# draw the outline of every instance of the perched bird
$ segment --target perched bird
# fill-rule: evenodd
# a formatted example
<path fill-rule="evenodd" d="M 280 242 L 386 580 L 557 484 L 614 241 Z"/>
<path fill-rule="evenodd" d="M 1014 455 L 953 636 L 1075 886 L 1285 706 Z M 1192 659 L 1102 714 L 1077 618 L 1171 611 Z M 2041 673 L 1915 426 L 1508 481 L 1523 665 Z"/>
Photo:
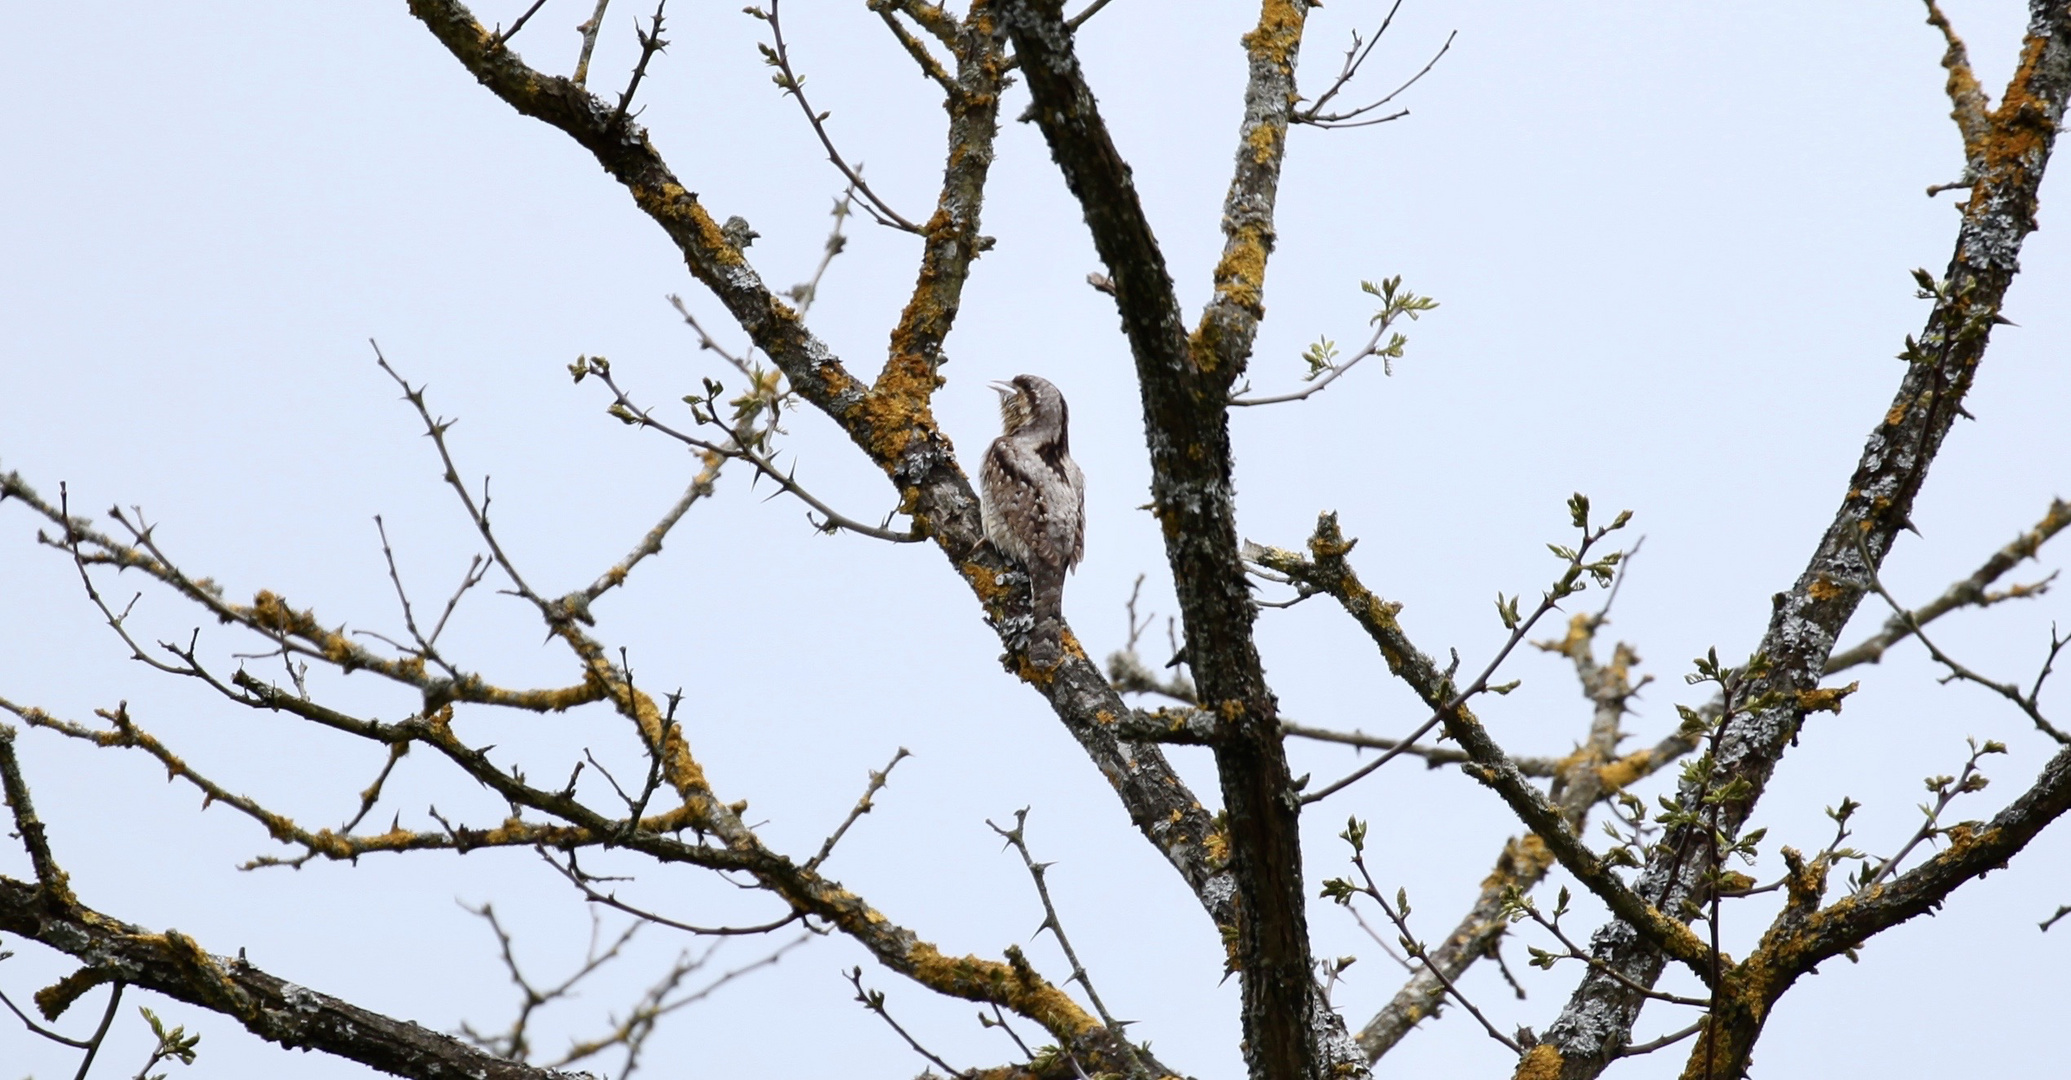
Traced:
<path fill-rule="evenodd" d="M 1038 376 L 1019 375 L 1010 382 L 991 384 L 999 392 L 1003 434 L 988 447 L 981 470 L 983 521 L 987 537 L 1001 554 L 1022 564 L 1031 579 L 1035 622 L 1028 644 L 1029 661 L 1039 667 L 1055 667 L 1062 659 L 1062 594 L 1065 574 L 1081 560 L 1084 547 L 1084 478 L 1068 451 L 1068 406 L 1056 386 Z"/>

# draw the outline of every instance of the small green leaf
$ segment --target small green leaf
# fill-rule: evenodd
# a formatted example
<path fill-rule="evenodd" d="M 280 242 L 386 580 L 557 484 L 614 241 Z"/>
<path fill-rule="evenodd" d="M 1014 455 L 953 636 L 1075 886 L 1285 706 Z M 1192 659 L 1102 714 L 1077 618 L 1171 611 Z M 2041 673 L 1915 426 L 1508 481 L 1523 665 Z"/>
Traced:
<path fill-rule="evenodd" d="M 1573 494 L 1568 501 L 1568 505 L 1575 528 L 1587 530 L 1588 526 L 1590 503 L 1588 497 L 1578 492 Z"/>

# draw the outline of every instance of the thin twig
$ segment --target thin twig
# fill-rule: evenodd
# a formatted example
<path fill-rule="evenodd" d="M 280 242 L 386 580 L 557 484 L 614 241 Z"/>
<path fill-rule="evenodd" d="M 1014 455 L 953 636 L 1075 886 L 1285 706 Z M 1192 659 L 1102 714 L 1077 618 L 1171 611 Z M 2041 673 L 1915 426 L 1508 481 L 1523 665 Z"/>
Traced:
<path fill-rule="evenodd" d="M 647 410 L 635 404 L 615 382 L 607 369 L 592 365 L 591 369 L 614 395 L 614 403 L 632 423 L 651 428 L 690 447 L 745 461 L 823 517 L 812 524 L 821 532 L 844 530 L 895 543 L 915 543 L 927 538 L 915 529 L 901 532 L 864 524 L 834 510 L 796 482 L 793 475 L 781 469 L 767 457 L 749 448 L 745 435 L 713 417 L 710 421 L 728 432 L 730 441 L 724 444 L 711 442 L 679 430 L 657 419 Z"/>
<path fill-rule="evenodd" d="M 611 121 L 612 126 L 616 126 L 626 118 L 638 87 L 645 76 L 647 68 L 653 56 L 665 50 L 669 43 L 662 37 L 663 16 L 666 0 L 659 0 L 657 8 L 651 19 L 650 29 L 644 32 L 636 26 L 636 36 L 641 47 L 641 53 L 630 78 L 627 88 L 621 95 Z"/>
<path fill-rule="evenodd" d="M 1403 315 L 1416 322 L 1422 313 L 1438 306 L 1437 302 L 1408 290 L 1398 291 L 1401 279 L 1398 275 L 1377 286 L 1370 282 L 1362 282 L 1362 290 L 1383 298 L 1384 306 L 1371 320 L 1375 327 L 1367 343 L 1349 359 L 1342 362 L 1335 361 L 1335 345 L 1326 341 L 1313 346 L 1305 357 L 1312 366 L 1307 378 L 1315 380 L 1304 390 L 1264 397 L 1248 397 L 1249 383 L 1230 393 L 1229 405 L 1252 407 L 1300 401 L 1319 393 L 1366 358 L 1377 356 L 1382 358 L 1385 372 L 1392 375 L 1392 360 L 1401 356 L 1407 338 L 1398 332 L 1389 337 L 1392 328 Z M 1295 603 L 1307 596 L 1298 595 Z"/>
<path fill-rule="evenodd" d="M 586 901 L 605 906 L 645 921 L 698 936 L 724 937 L 729 936 L 749 936 L 767 933 L 804 918 L 803 913 L 794 911 L 768 923 L 748 926 L 700 926 L 675 920 L 621 901 L 615 894 L 599 892 L 589 883 L 600 879 L 583 872 L 577 863 L 573 852 L 569 852 L 569 862 L 565 865 L 552 857 L 545 847 L 536 849 L 543 859 L 582 893 Z"/>
<path fill-rule="evenodd" d="M 822 257 L 809 281 L 794 286 L 788 293 L 796 305 L 798 315 L 803 318 L 816 300 L 820 283 L 834 259 L 846 249 L 847 241 L 843 226 L 852 211 L 856 189 L 852 184 L 835 202 L 832 212 L 834 224 L 823 246 Z"/>
<path fill-rule="evenodd" d="M 483 496 L 479 508 L 473 495 L 461 478 L 445 441 L 445 433 L 456 421 L 434 419 L 425 402 L 424 387 L 412 387 L 386 360 L 377 343 L 369 339 L 376 354 L 378 366 L 402 388 L 405 398 L 417 411 L 440 456 L 444 469 L 443 479 L 458 495 L 477 530 L 489 547 L 496 562 L 511 580 L 517 594 L 545 610 L 547 606 L 526 583 L 502 548 L 491 527 L 488 516 L 490 501 L 486 477 Z"/>
<path fill-rule="evenodd" d="M 410 742 L 400 741 L 390 745 L 389 755 L 374 781 L 361 792 L 361 804 L 357 813 L 339 829 L 340 834 L 350 834 L 378 802 L 386 782 L 396 765 L 409 752 Z"/>
<path fill-rule="evenodd" d="M 1517 621 L 1510 636 L 1471 684 L 1455 694 L 1415 730 L 1373 761 L 1325 788 L 1300 796 L 1300 804 L 1307 805 L 1319 801 L 1361 780 L 1397 757 L 1410 752 L 1410 748 L 1473 697 L 1489 689 L 1489 680 L 1536 623 L 1570 593 L 1564 590 L 1575 584 L 1588 564 L 1586 558 L 1592 547 L 1612 531 L 1623 526 L 1625 518 L 1621 517 L 1615 524 L 1592 531 L 1585 529 L 1581 544 L 1569 558 L 1569 569 L 1555 588 L 1543 594 L 1542 601 L 1528 617 Z"/>
<path fill-rule="evenodd" d="M 2039 557 L 2041 547 L 2071 524 L 2071 503 L 2054 499 L 2041 521 L 1992 554 L 1973 574 L 1950 585 L 1937 599 L 1906 614 L 1890 616 L 1880 631 L 1852 647 L 1830 655 L 1824 673 L 1833 674 L 1852 666 L 1878 662 L 1889 648 L 1913 634 L 1913 624 L 1924 625 L 1952 611 L 1968 606 L 1987 607 L 2006 600 L 2032 598 L 2047 593 L 2057 574 L 2029 584 L 2017 584 L 1996 592 L 1988 590 L 1999 578 L 2026 560 Z"/>
<path fill-rule="evenodd" d="M 1948 669 L 1950 678 L 1970 682 L 1991 690 L 2015 704 L 2040 731 L 2061 744 L 2071 745 L 2071 737 L 2051 723 L 2039 709 L 2039 692 L 2052 671 L 2055 660 L 2067 645 L 2071 645 L 2071 638 L 2060 638 L 2053 625 L 2051 633 L 2051 646 L 2031 689 L 2025 695 L 2020 686 L 2012 683 L 2001 683 L 1981 675 L 1949 656 L 1931 641 L 1907 608 L 1896 600 L 1884 585 L 1876 568 L 1876 562 L 1864 550 L 1864 565 L 1869 587 L 1891 607 L 1895 617 L 1905 619 L 1909 628 L 1934 660 Z"/>
<path fill-rule="evenodd" d="M 126 984 L 119 979 L 112 981 L 110 999 L 95 1033 L 88 1041 L 85 1053 L 74 1080 L 86 1080 L 93 1062 L 108 1032 L 111 1028 L 123 990 Z"/>
<path fill-rule="evenodd" d="M 1035 862 L 1025 842 L 1025 825 L 1028 807 L 1015 811 L 1016 825 L 1012 830 L 1002 828 L 988 819 L 987 824 L 1019 853 L 1032 878 L 1045 911 L 1045 918 L 1036 931 L 1050 930 L 1073 969 L 1068 981 L 1076 981 L 1081 985 L 1102 1021 L 1111 1030 L 1120 1033 L 1126 1024 L 1115 1020 L 1100 998 L 1092 984 L 1088 973 L 1068 940 L 1047 888 L 1045 873 L 1051 864 Z M 1142 1070 L 1142 1062 L 1136 1055 L 1134 1046 L 1124 1038 L 1118 1040 L 1130 1055 L 1132 1064 L 1138 1070 Z"/>
<path fill-rule="evenodd" d="M 1923 823 L 1896 854 L 1883 861 L 1854 888 L 1854 894 L 1863 894 L 1895 872 L 1909 854 L 1920 844 L 1946 831 L 1939 827 L 1940 816 L 1958 796 L 1984 789 L 1988 780 L 1978 772 L 1978 763 L 1985 754 L 2006 752 L 2002 744 L 1990 740 L 1980 745 L 1972 739 L 1970 755 L 1957 778 L 1944 776 L 1928 779 L 1929 788 L 1937 793 L 1937 802 L 1926 810 L 1926 817 Z"/>
<path fill-rule="evenodd" d="M 1643 1055 L 1670 1046 L 1687 1038 L 1701 1030 L 1707 1022 L 1708 1018 L 1701 1018 L 1683 1029 L 1643 1043 L 1630 1045 L 1621 1048 L 1612 1056 L 1619 1058 Z"/>
<path fill-rule="evenodd" d="M 1457 35 L 1455 30 L 1449 36 L 1427 64 L 1409 79 L 1388 94 L 1376 101 L 1341 114 L 1319 115 L 1312 112 L 1290 116 L 1291 122 L 1305 123 L 1324 129 L 1337 129 L 1373 126 L 1405 117 L 1410 113 L 1406 108 L 1387 115 L 1364 120 L 1353 119 L 1378 109 L 1414 85 L 1430 72 L 1448 51 Z"/>
<path fill-rule="evenodd" d="M 507 31 L 500 30 L 493 35 L 491 44 L 491 48 L 500 48 L 504 46 L 521 31 L 524 26 L 545 4 L 547 0 L 536 0 L 533 4 L 517 19 Z"/>
<path fill-rule="evenodd" d="M 1112 2 L 1112 0 L 1093 0 L 1088 6 L 1078 14 L 1067 19 L 1065 23 L 1068 29 L 1075 31 Z"/>
<path fill-rule="evenodd" d="M 572 82 L 579 87 L 585 86 L 590 61 L 602 24 L 603 19 L 610 0 L 598 0 L 591 18 L 576 28 L 582 39 L 582 43 L 578 61 L 572 76 Z"/>
<path fill-rule="evenodd" d="M 969 1070 L 960 1070 L 950 1065 L 943 1059 L 925 1047 L 893 1018 L 885 1005 L 885 995 L 882 991 L 865 989 L 861 981 L 861 967 L 854 967 L 845 976 L 856 990 L 856 1000 L 868 1010 L 877 1014 L 917 1053 L 952 1076 L 961 1077 L 969 1075 Z"/>
<path fill-rule="evenodd" d="M 1296 116 L 1315 116 L 1356 76 L 1360 68 L 1390 27 L 1401 6 L 1402 0 L 1396 0 L 1384 17 L 1383 22 L 1370 38 L 1363 38 L 1356 28 L 1352 31 L 1352 45 L 1347 51 L 1339 73 L 1328 88 L 1314 99 L 1307 109 L 1297 110 Z"/>
<path fill-rule="evenodd" d="M 828 836 L 818 852 L 805 865 L 805 870 L 814 871 L 830 857 L 836 846 L 851 826 L 864 814 L 868 813 L 874 808 L 872 800 L 875 794 L 886 786 L 890 773 L 901 761 L 910 756 L 909 750 L 901 746 L 883 770 L 870 770 L 868 786 L 841 824 Z"/>
<path fill-rule="evenodd" d="M 1490 1037 L 1520 1056 L 1524 1051 L 1517 1041 L 1505 1035 L 1461 992 L 1450 978 L 1432 961 L 1424 945 L 1415 938 L 1407 923 L 1408 911 L 1406 892 L 1398 889 L 1399 909 L 1380 892 L 1363 858 L 1365 828 L 1354 820 L 1342 836 L 1353 846 L 1352 862 L 1361 877 L 1361 884 L 1354 885 L 1341 879 L 1331 884 L 1340 888 L 1351 886 L 1337 897 L 1349 906 L 1353 893 L 1363 893 L 1376 903 L 1398 930 L 1400 943 L 1407 954 L 1421 963 L 1453 999 L 1475 1017 Z"/>
<path fill-rule="evenodd" d="M 798 103 L 831 162 L 854 189 L 864 196 L 867 209 L 878 223 L 918 235 L 924 233 L 920 227 L 891 208 L 862 178 L 860 164 L 852 168 L 835 147 L 823 123 L 831 113 L 815 111 L 803 95 L 803 83 L 792 67 L 780 20 L 780 0 L 771 0 L 766 12 L 760 13 L 770 28 L 774 47 L 761 46 L 766 62 L 779 69 L 778 86 Z"/>

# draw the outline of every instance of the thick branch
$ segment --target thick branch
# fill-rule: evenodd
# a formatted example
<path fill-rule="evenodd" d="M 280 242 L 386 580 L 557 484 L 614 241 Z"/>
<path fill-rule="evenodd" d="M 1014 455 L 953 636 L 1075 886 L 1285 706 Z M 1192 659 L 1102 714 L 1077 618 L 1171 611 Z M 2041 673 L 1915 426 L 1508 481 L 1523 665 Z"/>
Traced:
<path fill-rule="evenodd" d="M 239 959 L 210 955 L 191 939 L 173 930 L 155 934 L 84 907 L 58 911 L 40 903 L 36 887 L 0 876 L 0 930 L 30 939 L 81 960 L 102 976 L 151 989 L 172 998 L 230 1016 L 256 1035 L 287 1048 L 320 1050 L 396 1076 L 441 1080 L 462 1076 L 493 1080 L 574 1080 L 573 1075 L 501 1058 L 410 1022 L 396 1020 L 278 978 Z"/>
<path fill-rule="evenodd" d="M 1243 979 L 1245 1046 L 1253 1077 L 1325 1077 L 1340 1067 L 1358 1068 L 1315 984 L 1308 941 L 1297 815 L 1274 699 L 1266 685 L 1251 628 L 1255 613 L 1236 535 L 1227 411 L 1228 391 L 1248 360 L 1263 306 L 1262 291 L 1297 56 L 1308 5 L 1298 0 L 1264 0 L 1257 26 L 1244 38 L 1249 70 L 1235 169 L 1224 210 L 1225 251 L 1215 270 L 1215 292 L 1194 335 L 1187 335 L 1164 256 L 1074 52 L 1073 34 L 1056 0 L 1003 0 L 1001 11 L 1034 100 L 1031 108 L 1105 264 L 1138 371 L 1152 474 L 1152 508 L 1161 523 L 1202 704 L 1222 717 L 1227 734 L 1215 748 L 1241 908 L 1234 961 Z"/>
<path fill-rule="evenodd" d="M 1403 1039 L 1418 1021 L 1434 1013 L 1446 990 L 1437 973 L 1456 981 L 1474 962 L 1492 953 L 1508 929 L 1505 910 L 1513 895 L 1531 892 L 1554 864 L 1553 857 L 1540 837 L 1529 834 L 1507 841 L 1468 913 L 1426 961 L 1435 972 L 1419 971 L 1358 1034 L 1359 1045 L 1370 1060 L 1377 1060 Z M 1603 621 L 1601 615 L 1579 614 L 1571 620 L 1569 632 L 1555 649 L 1572 659 L 1593 712 L 1588 738 L 1574 753 L 1546 768 L 1556 779 L 1552 797 L 1573 831 L 1580 832 L 1592 808 L 1636 777 L 1616 769 L 1615 750 L 1622 735 L 1621 722 L 1636 686 L 1630 678 L 1631 665 L 1638 660 L 1623 644 L 1615 647 L 1610 663 L 1598 665 L 1593 654 L 1594 634 Z"/>
<path fill-rule="evenodd" d="M 412 11 L 476 79 L 517 111 L 556 127 L 590 152 L 678 246 L 688 267 L 780 368 L 799 395 L 829 416 L 890 476 L 917 529 L 933 539 L 984 604 L 987 617 L 1012 649 L 1031 617 L 1025 580 L 985 543 L 977 498 L 932 415 L 928 397 L 937 381 L 927 364 L 887 364 L 887 374 L 905 373 L 868 389 L 804 326 L 796 311 L 770 291 L 698 199 L 678 180 L 644 131 L 569 80 L 539 72 L 491 40 L 464 5 L 453 0 L 413 0 Z M 1106 728 L 1128 709 L 1075 648 L 1049 682 L 1032 677 L 1069 730 L 1118 792 L 1132 820 L 1183 876 L 1218 922 L 1230 921 L 1228 873 L 1208 853 L 1209 817 L 1155 747 L 1121 743 Z M 953 145 L 986 152 L 946 169 L 945 196 L 928 228 L 929 251 L 940 242 L 943 263 L 927 271 L 902 327 L 912 327 L 911 355 L 931 359 L 955 314 L 954 287 L 962 283 L 961 263 L 978 248 L 976 208 L 989 148 L 966 142 Z M 969 110 L 961 128 L 953 118 L 952 138 L 981 134 L 995 105 L 974 94 L 956 106 Z M 934 32 L 943 26 L 930 5 L 901 4 Z M 986 59 L 963 77 L 985 78 Z M 966 38 L 975 40 L 986 23 L 975 21 Z"/>
<path fill-rule="evenodd" d="M 2017 68 L 1981 140 L 1975 177 L 1945 281 L 1922 278 L 1923 294 L 1935 301 L 1924 331 L 1902 354 L 1908 365 L 1891 405 L 1871 434 L 1840 507 L 1794 587 L 1775 598 L 1775 611 L 1758 651 L 1767 659 L 1767 673 L 1748 682 L 1748 698 L 1772 703 L 1731 719 L 1720 739 L 1714 774 L 1684 786 L 1682 802 L 1692 808 L 1702 789 L 1745 792 L 1721 806 L 1716 825 L 1728 838 L 1735 837 L 1764 790 L 1776 763 L 1798 734 L 1840 631 L 1868 590 L 1868 572 L 1886 556 L 1899 532 L 1908 527 L 1913 501 L 1963 404 L 2014 276 L 2021 244 L 2034 228 L 2037 193 L 2071 89 L 2071 1 L 2032 0 L 2030 25 Z M 1598 1075 L 1627 1040 L 1643 999 L 1607 974 L 1591 971 L 1541 1044 L 1566 1080 L 1583 1080 Z M 1677 829 L 1664 839 L 1638 881 L 1638 890 L 1671 912 L 1704 892 L 1708 844 L 1687 842 Z M 1632 981 L 1651 986 L 1662 962 L 1654 945 L 1615 921 L 1598 932 L 1593 947 L 1596 958 Z"/>
<path fill-rule="evenodd" d="M 1396 618 L 1401 606 L 1377 597 L 1362 584 L 1345 557 L 1354 544 L 1345 539 L 1332 512 L 1320 515 L 1307 558 L 1285 550 L 1253 548 L 1253 560 L 1300 583 L 1333 596 L 1373 638 L 1393 674 L 1409 685 L 1472 760 L 1462 769 L 1495 791 L 1543 842 L 1554 858 L 1622 919 L 1702 976 L 1708 974 L 1710 950 L 1682 924 L 1632 890 L 1579 838 L 1562 811 L 1524 775 L 1465 704 L 1450 675 L 1408 638 Z"/>
<path fill-rule="evenodd" d="M 1855 950 L 1876 934 L 1943 905 L 1949 894 L 1967 882 L 2002 867 L 2046 827 L 2071 809 L 2071 748 L 2054 755 L 2032 786 L 1988 822 L 1957 825 L 1945 832 L 1949 845 L 1922 865 L 1891 880 L 1851 894 L 1825 908 L 1816 907 L 1825 883 L 1826 867 L 1822 859 L 1807 867 L 1794 852 L 1786 851 L 1791 899 L 1752 955 L 1725 980 L 1729 991 L 1692 1053 L 1690 1075 L 1704 1076 L 1699 1066 L 1709 1061 L 1711 1078 L 1744 1076 L 1747 1059 L 1773 1006 L 1798 978 L 1831 958 Z"/>

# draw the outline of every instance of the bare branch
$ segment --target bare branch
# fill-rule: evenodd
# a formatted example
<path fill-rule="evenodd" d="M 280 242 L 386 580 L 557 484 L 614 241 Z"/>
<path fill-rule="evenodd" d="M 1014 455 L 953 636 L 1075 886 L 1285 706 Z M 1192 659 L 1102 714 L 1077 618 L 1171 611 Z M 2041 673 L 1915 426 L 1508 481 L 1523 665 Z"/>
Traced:
<path fill-rule="evenodd" d="M 1870 588 L 1892 608 L 1895 618 L 1907 620 L 1908 627 L 1936 662 L 1948 669 L 1950 678 L 1973 683 L 1991 690 L 2016 705 L 2040 731 L 2061 744 L 2071 745 L 2071 737 L 2051 723 L 2041 711 L 2039 701 L 2040 690 L 2052 671 L 2056 658 L 2071 640 L 2058 637 L 2053 626 L 2050 647 L 2031 689 L 2024 693 L 2018 684 L 1998 682 L 1979 674 L 1946 654 L 1928 638 L 1918 623 L 1912 620 L 1911 613 L 1893 597 L 1883 583 L 1865 548 L 1864 565 Z"/>
<path fill-rule="evenodd" d="M 942 1069 L 951 1076 L 960 1077 L 969 1075 L 969 1070 L 956 1069 L 923 1045 L 892 1017 L 885 1003 L 885 996 L 882 991 L 865 989 L 861 981 L 861 967 L 856 967 L 844 973 L 856 990 L 855 1000 L 877 1015 L 901 1037 L 913 1051 Z"/>
<path fill-rule="evenodd" d="M 598 36 L 601 30 L 604 16 L 610 0 L 597 0 L 597 4 L 590 18 L 576 28 L 582 39 L 580 54 L 571 81 L 577 88 L 585 85 L 590 62 Z"/>
<path fill-rule="evenodd" d="M 663 16 L 666 0 L 658 0 L 658 5 L 651 19 L 651 25 L 647 31 L 635 30 L 641 51 L 626 88 L 621 95 L 610 122 L 614 127 L 625 120 L 638 88 L 654 55 L 665 50 L 669 43 L 662 38 Z"/>
<path fill-rule="evenodd" d="M 0 929 L 73 956 L 122 971 L 124 981 L 187 1003 L 229 1015 L 259 1037 L 286 1046 L 319 1050 L 398 1076 L 427 1080 L 443 1080 L 460 1074 L 490 1080 L 577 1080 L 571 1075 L 503 1059 L 417 1025 L 393 1019 L 281 979 L 241 960 L 210 955 L 191 939 L 173 929 L 156 935 L 86 907 L 60 913 L 40 903 L 36 888 L 0 876 Z"/>
<path fill-rule="evenodd" d="M 1037 931 L 1049 930 L 1073 969 L 1067 982 L 1076 981 L 1083 989 L 1103 1023 L 1120 1037 L 1124 1025 L 1110 1013 L 1090 981 L 1090 976 L 1069 941 L 1048 890 L 1045 875 L 1050 864 L 1035 862 L 1025 841 L 1025 827 L 1028 807 L 1015 812 L 1016 826 L 1006 830 L 988 819 L 987 824 L 1019 854 L 1034 883 L 1046 916 Z M 1133 1046 L 1124 1038 L 1119 1038 L 1128 1053 L 1132 1075 L 1156 1076 L 1161 1074 L 1149 1072 Z"/>
<path fill-rule="evenodd" d="M 2050 507 L 2039 523 L 1996 552 L 1970 576 L 1951 585 L 1935 600 L 1919 608 L 1891 616 L 1880 631 L 1855 646 L 1830 655 L 1825 670 L 1830 675 L 1862 663 L 1878 663 L 1887 649 L 1913 634 L 1915 625 L 1924 625 L 1952 611 L 1969 606 L 1987 607 L 2005 600 L 2027 598 L 2044 594 L 2055 577 L 2054 573 L 2041 581 L 1994 592 L 1988 590 L 2000 577 L 2027 559 L 2038 558 L 2041 547 L 2071 523 L 2071 503 L 2053 499 Z"/>
<path fill-rule="evenodd" d="M 866 209 L 878 223 L 916 234 L 923 234 L 923 229 L 895 211 L 863 181 L 860 163 L 852 168 L 836 148 L 824 124 L 831 113 L 815 111 L 803 93 L 804 80 L 793 69 L 783 32 L 780 14 L 781 0 L 769 0 L 767 11 L 751 8 L 749 12 L 769 24 L 773 46 L 759 46 L 767 63 L 778 70 L 775 80 L 780 89 L 795 100 L 825 151 L 829 160 L 853 189 L 861 193 L 866 201 Z"/>
<path fill-rule="evenodd" d="M 883 770 L 874 770 L 869 773 L 869 783 L 866 790 L 840 825 L 827 838 L 816 855 L 806 863 L 807 870 L 817 869 L 831 856 L 836 846 L 848 830 L 860 817 L 873 809 L 872 797 L 885 787 L 892 770 L 911 753 L 901 746 Z"/>
<path fill-rule="evenodd" d="M 534 0 L 533 4 L 517 19 L 507 31 L 499 30 L 495 35 L 495 42 L 499 45 L 505 45 L 520 32 L 526 24 L 544 5 L 547 0 Z"/>

